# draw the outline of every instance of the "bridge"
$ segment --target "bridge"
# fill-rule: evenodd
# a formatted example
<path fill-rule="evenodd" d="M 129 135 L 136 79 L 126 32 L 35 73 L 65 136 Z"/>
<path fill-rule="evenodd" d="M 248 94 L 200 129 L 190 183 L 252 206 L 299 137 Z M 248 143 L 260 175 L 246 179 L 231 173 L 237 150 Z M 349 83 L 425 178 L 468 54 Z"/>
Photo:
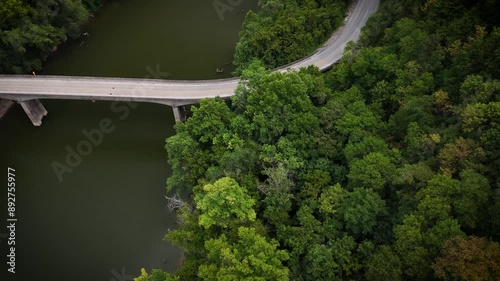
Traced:
<path fill-rule="evenodd" d="M 19 102 L 35 126 L 40 126 L 47 111 L 43 106 L 39 99 L 65 99 L 88 100 L 123 101 L 148 102 L 164 104 L 173 107 L 175 119 L 180 121 L 185 118 L 183 106 L 198 103 L 200 99 L 218 97 L 227 98 L 233 95 L 240 79 L 236 78 L 209 80 L 171 80 L 91 77 L 54 76 L 8 75 L 0 75 L 0 98 Z M 341 28 L 335 32 L 327 43 L 312 54 L 300 60 L 279 68 L 273 71 L 285 72 L 313 65 L 324 71 L 330 68 L 341 59 L 344 49 L 348 42 L 358 40 L 362 28 L 370 16 L 378 9 L 379 0 L 358 0 Z"/>

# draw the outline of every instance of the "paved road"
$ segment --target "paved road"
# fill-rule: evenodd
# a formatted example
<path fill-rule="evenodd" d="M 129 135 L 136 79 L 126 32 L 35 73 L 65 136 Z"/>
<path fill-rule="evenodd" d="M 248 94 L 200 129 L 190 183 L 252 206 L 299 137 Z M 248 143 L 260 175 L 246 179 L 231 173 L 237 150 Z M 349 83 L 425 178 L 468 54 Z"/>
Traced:
<path fill-rule="evenodd" d="M 238 78 L 229 79 L 190 81 L 143 79 L 109 78 L 87 77 L 52 76 L 0 75 L 0 98 L 22 101 L 33 99 L 53 99 L 110 100 L 147 101 L 177 106 L 195 103 L 203 98 L 216 97 L 228 97 L 232 95 L 238 83 Z M 359 37 L 361 29 L 365 24 L 371 14 L 375 12 L 379 4 L 379 0 L 358 0 L 358 2 L 341 30 L 329 44 L 319 49 L 312 55 L 276 70 L 284 72 L 288 69 L 297 69 L 311 65 L 315 65 L 321 70 L 325 70 L 341 59 L 346 44 L 350 41 L 356 41 Z"/>

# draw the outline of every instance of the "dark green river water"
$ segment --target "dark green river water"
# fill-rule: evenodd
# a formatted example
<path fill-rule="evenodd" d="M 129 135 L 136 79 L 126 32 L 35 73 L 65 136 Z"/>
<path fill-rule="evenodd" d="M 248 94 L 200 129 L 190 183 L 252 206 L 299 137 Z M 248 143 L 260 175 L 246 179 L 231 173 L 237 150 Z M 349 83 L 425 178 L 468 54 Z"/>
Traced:
<path fill-rule="evenodd" d="M 2 169 L 1 216 L 2 226 L 7 226 L 7 167 L 14 167 L 16 181 L 15 274 L 7 273 L 6 257 L 10 252 L 7 236 L 11 231 L 5 227 L 0 228 L 0 245 L 3 263 L 0 280 L 103 281 L 130 281 L 139 274 L 141 267 L 176 271 L 180 258 L 180 250 L 162 239 L 167 230 L 176 227 L 175 214 L 166 208 L 165 183 L 170 172 L 164 147 L 165 139 L 174 134 L 172 111 L 170 107 L 154 104 L 140 103 L 134 108 L 121 103 L 119 112 L 108 102 L 42 100 L 49 113 L 44 119 L 41 127 L 34 127 L 20 106 L 16 105 L 0 123 L 0 165 Z M 126 77 L 144 77 L 148 75 L 148 67 L 170 73 L 168 79 L 210 79 L 228 77 L 232 67 L 225 62 L 231 62 L 238 34 L 246 11 L 256 8 L 257 1 L 244 1 L 220 18 L 211 1 L 191 0 L 123 0 L 108 2 L 82 30 L 90 34 L 62 45 L 46 63 L 44 71 L 37 74 Z M 54 170 L 54 163 L 67 164 L 68 151 L 76 150 L 79 144 L 88 139 L 82 132 L 98 129 L 102 120 L 107 118 L 113 129 L 111 133 L 103 133 L 102 140 L 78 161 L 71 158 L 75 165 L 59 179 Z M 225 68 L 224 74 L 215 74 L 215 68 Z"/>

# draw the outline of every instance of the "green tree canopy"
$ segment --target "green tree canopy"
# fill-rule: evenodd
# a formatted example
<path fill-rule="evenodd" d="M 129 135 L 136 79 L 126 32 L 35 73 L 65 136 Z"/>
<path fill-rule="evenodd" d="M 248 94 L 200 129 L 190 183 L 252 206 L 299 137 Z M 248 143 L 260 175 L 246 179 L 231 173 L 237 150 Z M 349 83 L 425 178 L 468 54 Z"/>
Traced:
<path fill-rule="evenodd" d="M 371 189 L 361 188 L 355 188 L 352 192 L 351 191 L 340 204 L 339 213 L 342 217 L 346 225 L 346 229 L 356 237 L 362 235 L 370 234 L 377 222 L 377 218 L 386 213 L 386 208 L 385 203 L 378 194 Z"/>
<path fill-rule="evenodd" d="M 222 280 L 226 281 L 235 280 L 261 281 L 270 280 L 289 280 L 289 270 L 282 263 L 288 259 L 288 255 L 285 250 L 277 250 L 278 244 L 275 240 L 266 241 L 266 238 L 260 235 L 252 228 L 240 227 L 238 230 L 238 240 L 233 242 L 228 240 L 224 233 L 217 239 L 213 239 L 209 240 L 205 243 L 205 247 L 208 253 L 206 264 L 199 266 L 199 277 L 205 280 L 210 280 L 217 281 Z"/>
<path fill-rule="evenodd" d="M 242 187 L 233 179 L 225 177 L 220 179 L 213 184 L 208 184 L 203 187 L 203 193 L 195 195 L 196 207 L 202 211 L 199 217 L 199 224 L 202 226 L 207 228 L 213 225 L 217 225 L 226 228 L 232 225 L 256 220 L 256 214 L 252 207 L 255 203 L 255 200 L 248 195 L 246 188 Z"/>
<path fill-rule="evenodd" d="M 367 270 L 365 276 L 368 281 L 379 281 L 392 280 L 397 281 L 402 279 L 401 263 L 399 258 L 390 247 L 384 245 L 379 248 L 376 253 L 371 256 L 367 265 Z"/>

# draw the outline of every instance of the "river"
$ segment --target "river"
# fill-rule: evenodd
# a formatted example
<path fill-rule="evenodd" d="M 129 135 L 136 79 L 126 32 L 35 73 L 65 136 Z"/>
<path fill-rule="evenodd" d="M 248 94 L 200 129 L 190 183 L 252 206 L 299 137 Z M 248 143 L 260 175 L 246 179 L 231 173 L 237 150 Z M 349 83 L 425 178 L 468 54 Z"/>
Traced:
<path fill-rule="evenodd" d="M 34 127 L 20 107 L 16 105 L 0 123 L 0 165 L 6 171 L 0 178 L 6 183 L 7 166 L 15 169 L 16 183 L 16 273 L 7 275 L 5 262 L 0 276 L 0 280 L 125 281 L 139 275 L 141 266 L 147 269 L 158 268 L 174 272 L 178 265 L 181 250 L 162 239 L 167 230 L 177 227 L 175 215 L 166 208 L 165 183 L 170 172 L 164 147 L 165 139 L 174 134 L 172 109 L 166 106 L 144 103 L 131 106 L 120 104 L 123 111 L 116 111 L 109 102 L 42 100 L 49 113 L 44 119 L 41 127 Z M 257 8 L 257 1 L 245 1 L 220 16 L 211 1 L 135 0 L 108 1 L 108 2 L 81 30 L 89 34 L 62 45 L 46 63 L 42 74 L 141 78 L 157 67 L 171 79 L 209 79 L 230 77 L 231 63 L 238 34 L 246 11 Z M 81 131 L 94 132 L 106 117 L 114 129 L 89 147 L 92 151 L 78 159 L 67 155 L 89 138 Z M 7 228 L 0 230 L 0 245 L 3 261 L 8 253 Z M 1 193 L 1 221 L 7 220 L 6 188 Z M 58 164 L 65 165 L 70 169 L 58 177 L 54 169 Z M 224 74 L 216 74 L 215 68 L 224 68 Z"/>

